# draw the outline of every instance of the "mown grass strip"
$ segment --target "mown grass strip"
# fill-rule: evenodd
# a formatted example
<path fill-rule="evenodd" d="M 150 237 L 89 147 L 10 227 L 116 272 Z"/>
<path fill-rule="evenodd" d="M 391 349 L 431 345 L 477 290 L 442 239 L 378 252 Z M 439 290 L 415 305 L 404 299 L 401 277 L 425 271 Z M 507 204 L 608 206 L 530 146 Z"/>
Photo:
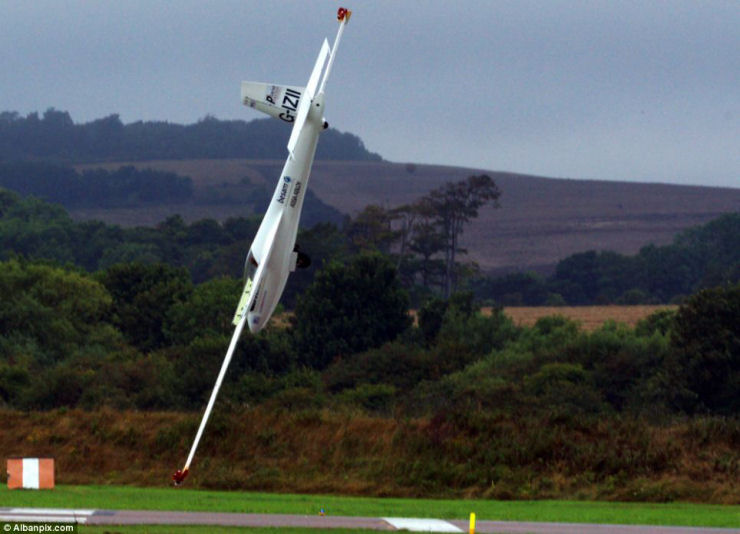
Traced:
<path fill-rule="evenodd" d="M 740 528 L 740 506 L 695 504 L 691 503 L 635 503 L 572 501 L 512 501 L 433 499 L 370 498 L 316 495 L 276 494 L 229 491 L 211 491 L 180 488 L 148 488 L 117 486 L 59 486 L 51 491 L 29 491 L 0 489 L 0 507 L 28 507 L 198 511 L 250 513 L 318 514 L 322 508 L 330 515 L 374 517 L 410 517 L 450 519 L 465 519 L 474 511 L 480 520 L 563 522 L 721 527 Z"/>

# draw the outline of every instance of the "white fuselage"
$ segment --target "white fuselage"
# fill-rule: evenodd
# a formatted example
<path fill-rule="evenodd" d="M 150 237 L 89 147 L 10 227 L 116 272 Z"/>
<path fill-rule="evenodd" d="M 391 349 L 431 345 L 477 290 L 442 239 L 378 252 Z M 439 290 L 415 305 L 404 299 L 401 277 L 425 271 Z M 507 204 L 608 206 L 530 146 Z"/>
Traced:
<path fill-rule="evenodd" d="M 291 271 L 295 269 L 296 255 L 294 250 L 299 221 L 318 140 L 319 135 L 323 128 L 323 92 L 314 97 L 304 126 L 301 131 L 292 155 L 287 159 L 267 210 L 250 249 L 250 254 L 258 265 L 266 262 L 259 278 L 252 281 L 254 290 L 257 294 L 247 316 L 247 323 L 251 332 L 255 333 L 262 329 L 271 316 L 277 305 Z"/>

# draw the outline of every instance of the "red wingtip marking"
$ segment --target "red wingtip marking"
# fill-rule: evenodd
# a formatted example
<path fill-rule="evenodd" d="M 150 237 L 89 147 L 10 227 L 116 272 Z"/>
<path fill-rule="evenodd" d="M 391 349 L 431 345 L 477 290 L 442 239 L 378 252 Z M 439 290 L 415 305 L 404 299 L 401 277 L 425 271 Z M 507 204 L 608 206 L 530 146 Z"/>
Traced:
<path fill-rule="evenodd" d="M 185 468 L 182 470 L 177 470 L 172 476 L 175 485 L 178 486 L 182 483 L 187 476 L 189 472 L 189 468 Z"/>

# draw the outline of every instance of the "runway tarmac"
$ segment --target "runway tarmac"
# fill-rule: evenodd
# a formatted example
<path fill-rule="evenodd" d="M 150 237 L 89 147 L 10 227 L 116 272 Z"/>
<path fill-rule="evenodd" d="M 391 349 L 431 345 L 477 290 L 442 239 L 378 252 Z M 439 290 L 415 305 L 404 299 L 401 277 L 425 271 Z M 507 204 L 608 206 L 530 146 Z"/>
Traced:
<path fill-rule="evenodd" d="M 0 508 L 0 522 L 17 522 L 76 523 L 90 525 L 211 525 L 257 527 L 306 527 L 327 530 L 338 528 L 368 529 L 382 531 L 406 530 L 412 532 L 469 532 L 468 520 L 413 519 L 409 518 L 376 518 L 271 514 L 112 510 L 43 509 L 39 508 Z M 565 523 L 550 523 L 491 521 L 479 519 L 476 523 L 475 533 L 528 534 L 739 534 L 740 529 L 695 527 L 678 527 Z"/>

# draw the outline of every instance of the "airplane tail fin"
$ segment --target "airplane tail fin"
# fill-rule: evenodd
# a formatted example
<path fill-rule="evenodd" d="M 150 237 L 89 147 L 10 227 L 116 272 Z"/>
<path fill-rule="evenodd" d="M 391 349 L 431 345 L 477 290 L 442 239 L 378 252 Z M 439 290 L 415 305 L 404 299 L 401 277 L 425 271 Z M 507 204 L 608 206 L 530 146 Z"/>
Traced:
<path fill-rule="evenodd" d="M 258 110 L 271 116 L 293 124 L 293 128 L 288 144 L 288 150 L 292 154 L 300 132 L 310 109 L 310 105 L 315 95 L 326 60 L 330 53 L 329 43 L 325 39 L 306 87 L 288 86 L 283 86 L 258 82 L 242 82 L 241 95 L 243 104 Z"/>
<path fill-rule="evenodd" d="M 351 11 L 340 7 L 337 16 L 339 23 L 339 29 L 332 48 L 325 38 L 306 87 L 288 86 L 283 86 L 258 82 L 243 82 L 241 88 L 241 96 L 243 104 L 294 125 L 287 145 L 288 151 L 292 155 L 299 136 L 308 115 L 312 101 L 316 95 L 324 92 L 324 88 L 332 67 L 343 31 L 351 15 Z"/>
<path fill-rule="evenodd" d="M 339 8 L 337 15 L 337 19 L 339 22 L 339 28 L 333 47 L 330 47 L 327 40 L 325 39 L 306 87 L 304 95 L 299 104 L 294 125 L 287 147 L 290 154 L 292 155 L 304 123 L 308 114 L 311 103 L 316 95 L 320 95 L 324 93 L 324 88 L 332 67 L 343 31 L 351 15 L 351 11 L 344 8 Z"/>

